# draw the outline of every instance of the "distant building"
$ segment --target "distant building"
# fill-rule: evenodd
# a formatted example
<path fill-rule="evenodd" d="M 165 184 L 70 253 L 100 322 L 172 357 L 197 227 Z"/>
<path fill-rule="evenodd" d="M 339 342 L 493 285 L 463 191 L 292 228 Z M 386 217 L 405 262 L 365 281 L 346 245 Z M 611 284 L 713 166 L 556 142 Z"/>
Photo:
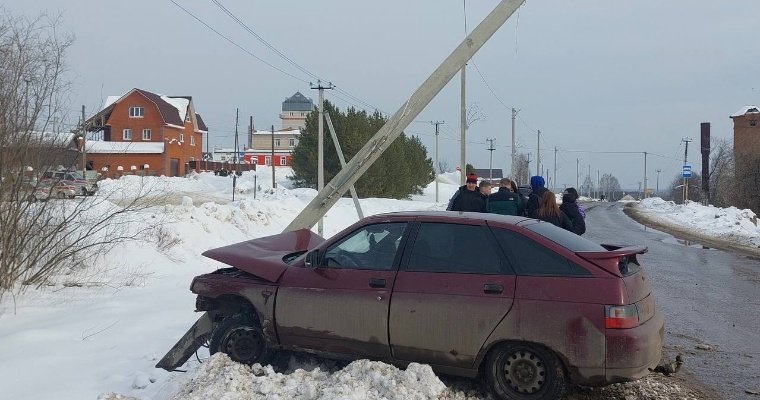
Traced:
<path fill-rule="evenodd" d="M 306 118 L 309 112 L 313 111 L 315 107 L 313 101 L 297 91 L 294 95 L 282 102 L 282 111 L 280 115 L 282 122 L 282 129 L 293 129 L 304 130 Z"/>
<path fill-rule="evenodd" d="M 165 96 L 135 88 L 121 96 L 110 96 L 98 113 L 86 121 L 87 130 L 103 140 L 86 140 L 87 161 L 92 163 L 92 168 L 109 177 L 129 173 L 138 173 L 152 175 L 181 176 L 189 172 L 189 162 L 202 159 L 202 150 L 203 134 L 207 132 L 207 128 L 200 115 L 196 113 L 192 98 L 188 96 Z"/>
<path fill-rule="evenodd" d="M 299 141 L 301 132 L 299 129 L 290 128 L 286 128 L 275 132 L 273 136 L 271 131 L 257 131 L 253 132 L 250 147 L 244 150 L 244 160 L 253 164 L 271 166 L 273 161 L 275 166 L 292 166 L 292 151 Z M 274 142 L 274 160 L 272 160 L 272 142 Z"/>
<path fill-rule="evenodd" d="M 734 128 L 734 153 L 736 160 L 750 161 L 760 158 L 760 107 L 750 105 L 743 107 L 729 117 L 733 120 Z"/>
<path fill-rule="evenodd" d="M 499 180 L 503 178 L 503 173 L 501 168 L 485 169 L 474 168 L 472 171 L 476 174 L 478 178 L 484 180 L 489 181 L 493 185 L 498 184 Z"/>

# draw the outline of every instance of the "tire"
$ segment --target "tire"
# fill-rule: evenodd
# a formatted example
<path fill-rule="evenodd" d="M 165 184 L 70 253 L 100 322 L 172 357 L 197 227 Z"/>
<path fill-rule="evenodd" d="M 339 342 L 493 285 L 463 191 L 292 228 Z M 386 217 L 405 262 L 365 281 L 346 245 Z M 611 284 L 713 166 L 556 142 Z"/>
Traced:
<path fill-rule="evenodd" d="M 555 354 L 546 348 L 537 345 L 526 343 L 507 343 L 494 349 L 489 356 L 486 367 L 485 376 L 489 386 L 497 398 L 508 400 L 546 400 L 562 398 L 566 389 L 566 376 L 562 365 Z"/>
<path fill-rule="evenodd" d="M 267 344 L 263 332 L 254 319 L 244 314 L 234 314 L 224 318 L 224 320 L 217 324 L 212 331 L 209 347 L 210 354 L 214 354 L 220 352 L 227 354 L 233 361 L 249 365 L 256 363 L 266 364 L 270 360 L 272 353 Z"/>
<path fill-rule="evenodd" d="M 83 196 L 87 196 L 88 194 L 87 189 L 84 187 L 81 188 L 81 193 Z"/>
<path fill-rule="evenodd" d="M 66 198 L 66 194 L 64 192 L 60 191 L 56 194 L 56 197 L 59 199 L 64 199 Z"/>

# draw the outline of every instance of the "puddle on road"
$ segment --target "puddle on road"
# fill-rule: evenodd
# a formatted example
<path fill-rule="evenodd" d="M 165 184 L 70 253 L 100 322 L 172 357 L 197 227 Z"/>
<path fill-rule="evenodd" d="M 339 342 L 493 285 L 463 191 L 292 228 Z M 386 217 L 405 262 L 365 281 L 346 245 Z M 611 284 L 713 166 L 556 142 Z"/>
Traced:
<path fill-rule="evenodd" d="M 703 245 L 699 243 L 688 240 L 671 237 L 666 237 L 660 240 L 664 243 L 681 245 L 692 248 L 707 249 L 713 249 Z"/>

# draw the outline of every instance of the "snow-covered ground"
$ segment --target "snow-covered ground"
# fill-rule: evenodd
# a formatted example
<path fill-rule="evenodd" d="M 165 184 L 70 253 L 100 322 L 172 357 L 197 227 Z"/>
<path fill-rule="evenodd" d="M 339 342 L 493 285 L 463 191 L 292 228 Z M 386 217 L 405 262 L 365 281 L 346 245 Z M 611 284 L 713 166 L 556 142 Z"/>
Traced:
<path fill-rule="evenodd" d="M 223 355 L 210 358 L 204 348 L 197 354 L 204 363 L 192 358 L 186 366 L 188 373 L 168 373 L 153 366 L 199 316 L 193 311 L 195 299 L 188 287 L 193 276 L 215 270 L 222 265 L 199 255 L 207 249 L 281 232 L 316 194 L 314 190 L 293 188 L 287 177 L 289 169 L 278 169 L 277 188 L 272 188 L 270 170 L 246 173 L 237 181 L 236 200 L 232 201 L 232 178 L 202 174 L 184 178 L 129 177 L 101 181 L 98 197 L 119 204 L 148 191 L 157 204 L 138 212 L 137 225 L 151 231 L 145 241 L 125 243 L 109 251 L 94 265 L 51 282 L 50 286 L 40 291 L 28 291 L 20 297 L 5 296 L 0 303 L 0 398 L 7 399 L 178 399 L 294 399 L 468 399 L 483 395 L 473 391 L 447 388 L 427 366 L 411 364 L 405 371 L 383 363 L 359 361 L 344 366 L 322 361 L 291 361 L 286 369 L 250 368 L 233 363 Z M 435 202 L 435 184 L 430 184 L 423 193 L 407 201 L 387 199 L 360 199 L 365 215 L 404 210 L 442 210 L 459 185 L 457 173 L 439 175 L 439 203 Z M 325 217 L 324 228 L 326 238 L 358 220 L 351 198 L 342 198 Z M 715 224 L 714 215 L 730 212 L 713 209 L 712 214 L 703 214 L 696 224 Z M 674 216 L 663 204 L 651 211 Z"/>
<path fill-rule="evenodd" d="M 738 209 L 734 207 L 724 208 L 719 208 L 712 206 L 705 206 L 696 202 L 678 205 L 671 201 L 666 201 L 660 198 L 648 198 L 641 201 L 637 211 L 656 217 L 669 223 L 709 237 L 730 241 L 739 244 L 756 248 L 760 248 L 760 229 L 757 225 L 757 217 L 754 212 L 748 209 Z"/>

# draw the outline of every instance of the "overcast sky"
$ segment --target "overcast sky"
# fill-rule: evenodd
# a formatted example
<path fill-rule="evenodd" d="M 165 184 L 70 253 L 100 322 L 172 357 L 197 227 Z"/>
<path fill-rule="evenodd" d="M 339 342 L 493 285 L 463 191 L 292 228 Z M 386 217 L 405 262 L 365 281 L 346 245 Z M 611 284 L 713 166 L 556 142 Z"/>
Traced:
<path fill-rule="evenodd" d="M 467 74 L 467 102 L 477 104 L 486 118 L 473 124 L 467 135 L 467 160 L 479 168 L 488 168 L 487 138 L 495 138 L 494 167 L 508 170 L 511 138 L 510 107 L 520 108 L 517 129 L 519 151 L 531 154 L 531 169 L 535 171 L 537 130 L 541 130 L 542 169 L 554 169 L 554 147 L 557 146 L 557 182 L 561 187 L 576 184 L 576 159 L 580 159 L 581 183 L 588 170 L 617 175 L 623 187 L 637 188 L 644 175 L 643 154 L 601 154 L 607 151 L 650 152 L 647 168 L 649 187 L 655 188 L 659 168 L 661 190 L 680 172 L 684 150 L 682 138 L 692 137 L 689 159 L 699 171 L 699 122 L 712 122 L 713 140 L 732 137 L 730 115 L 744 105 L 760 103 L 760 24 L 760 1 L 654 0 L 622 1 L 594 0 L 529 0 L 474 57 Z M 168 0 L 103 1 L 99 0 L 35 0 L 6 3 L 3 7 L 12 14 L 33 16 L 44 10 L 63 13 L 64 28 L 77 36 L 68 59 L 75 83 L 72 110 L 85 103 L 90 116 L 108 95 L 120 95 L 135 87 L 167 95 L 190 95 L 209 126 L 211 146 L 232 144 L 236 107 L 240 107 L 242 133 L 251 114 L 257 129 L 279 128 L 280 103 L 298 90 L 317 101 L 307 82 L 315 80 L 268 49 L 209 0 L 177 1 L 199 18 L 249 52 L 294 76 L 275 70 L 221 38 Z M 219 0 L 252 30 L 312 74 L 327 79 L 346 92 L 326 91 L 326 97 L 343 109 L 375 107 L 392 114 L 463 38 L 465 14 L 462 0 L 431 0 L 364 2 L 352 0 L 295 1 Z M 454 167 L 459 164 L 459 79 L 457 75 L 416 120 L 445 120 L 440 139 L 440 157 Z M 498 2 L 494 0 L 468 0 L 466 5 L 468 28 L 473 29 Z M 419 136 L 434 157 L 434 126 L 416 121 L 406 131 Z"/>

